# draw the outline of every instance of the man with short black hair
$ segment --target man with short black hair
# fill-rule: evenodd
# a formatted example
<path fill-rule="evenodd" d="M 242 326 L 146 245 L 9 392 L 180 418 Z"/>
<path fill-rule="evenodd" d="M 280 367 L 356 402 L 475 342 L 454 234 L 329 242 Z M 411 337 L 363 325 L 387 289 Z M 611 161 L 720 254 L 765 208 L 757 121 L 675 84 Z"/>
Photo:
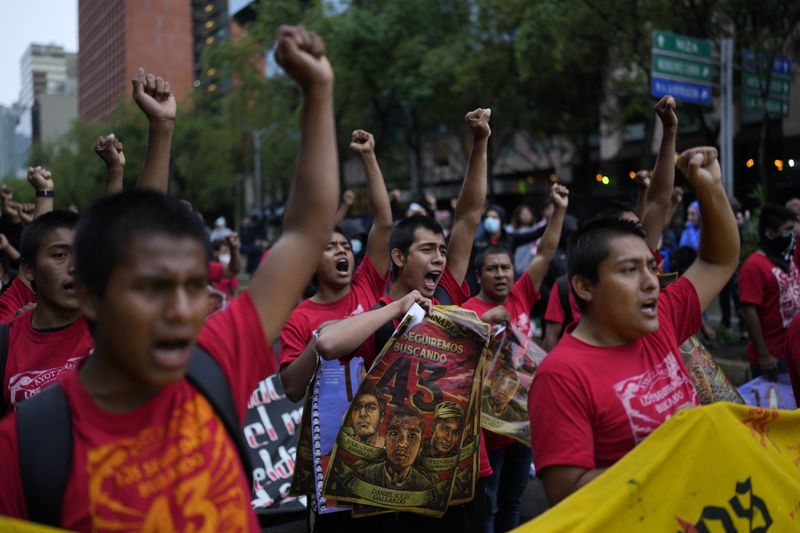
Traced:
<path fill-rule="evenodd" d="M 778 371 L 787 372 L 786 359 L 787 351 L 785 338 L 787 329 L 794 316 L 800 313 L 800 270 L 798 266 L 799 247 L 797 246 L 798 234 L 795 227 L 799 219 L 792 210 L 777 205 L 765 204 L 759 215 L 759 248 L 746 259 L 739 271 L 739 287 L 742 315 L 748 334 L 748 354 L 753 378 L 763 374 L 767 379 L 776 380 Z"/>
<path fill-rule="evenodd" d="M 19 428 L 31 426 L 21 415 L 60 391 L 66 403 L 70 434 L 60 436 L 72 446 L 67 480 L 48 478 L 48 483 L 64 484 L 63 497 L 48 514 L 57 516 L 52 522 L 66 529 L 88 531 L 102 529 L 152 530 L 261 531 L 251 505 L 251 486 L 233 437 L 226 429 L 227 409 L 219 408 L 216 399 L 231 404 L 231 417 L 241 425 L 248 399 L 259 378 L 277 370 L 270 347 L 313 272 L 313 266 L 329 236 L 338 193 L 339 183 L 333 110 L 333 75 L 320 38 L 300 27 L 281 27 L 278 32 L 276 58 L 282 69 L 300 85 L 305 96 L 296 176 L 284 218 L 283 233 L 247 288 L 228 308 L 204 322 L 207 309 L 208 239 L 201 221 L 178 200 L 145 189 L 115 195 L 98 202 L 80 223 L 75 240 L 75 280 L 81 309 L 92 324 L 96 350 L 77 371 L 66 375 L 57 386 L 25 403 L 18 412 L 0 422 L 0 455 L 12 459 L 0 462 L 0 514 L 26 518 L 41 512 L 24 488 L 19 456 L 29 453 L 18 446 Z M 228 398 L 216 398 L 186 378 L 193 360 L 204 362 L 204 375 L 226 383 Z"/>
<path fill-rule="evenodd" d="M 549 502 L 554 505 L 601 474 L 682 407 L 697 406 L 697 395 L 680 356 L 679 345 L 700 328 L 702 310 L 708 307 L 737 267 L 739 250 L 738 229 L 724 189 L 715 148 L 698 148 L 685 151 L 677 163 L 697 192 L 702 213 L 701 226 L 703 234 L 697 259 L 682 277 L 659 294 L 656 261 L 639 225 L 620 219 L 599 219 L 577 231 L 570 248 L 568 270 L 574 296 L 583 313 L 580 322 L 568 331 L 537 369 L 528 399 L 533 451 Z"/>

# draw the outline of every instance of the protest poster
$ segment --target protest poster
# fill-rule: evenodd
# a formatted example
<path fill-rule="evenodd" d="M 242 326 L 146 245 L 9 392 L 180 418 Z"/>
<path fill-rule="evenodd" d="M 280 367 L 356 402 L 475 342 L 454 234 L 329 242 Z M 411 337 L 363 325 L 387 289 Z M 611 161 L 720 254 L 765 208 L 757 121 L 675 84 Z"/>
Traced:
<path fill-rule="evenodd" d="M 334 443 L 348 407 L 355 398 L 358 404 L 353 413 L 352 427 L 357 428 L 359 435 L 368 439 L 377 433 L 377 414 L 381 412 L 376 398 L 355 397 L 355 393 L 363 380 L 365 373 L 363 357 L 354 357 L 346 360 L 335 359 L 331 360 L 319 359 L 314 377 L 308 386 L 298 446 L 298 455 L 290 495 L 311 497 L 309 504 L 316 514 L 324 514 L 346 510 L 336 506 L 336 501 L 322 495 L 324 476 Z"/>
<path fill-rule="evenodd" d="M 291 402 L 285 395 L 278 374 L 274 374 L 261 381 L 249 398 L 243 429 L 244 436 L 250 452 L 250 459 L 253 466 L 252 477 L 253 482 L 252 505 L 258 514 L 286 512 L 301 510 L 305 508 L 303 501 L 289 496 L 289 490 L 294 472 L 298 432 L 303 412 L 302 404 Z"/>
<path fill-rule="evenodd" d="M 750 381 L 739 387 L 738 391 L 744 399 L 744 403 L 752 406 L 779 409 L 794 410 L 798 408 L 791 384 L 789 375 L 786 373 L 779 373 L 775 382 L 767 380 L 764 376 L 760 376 Z"/>
<path fill-rule="evenodd" d="M 450 503 L 452 489 L 464 445 L 468 439 L 465 431 L 470 405 L 476 398 L 475 391 L 480 381 L 480 362 L 489 338 L 489 326 L 479 321 L 473 312 L 439 305 L 420 320 L 421 309 L 417 306 L 404 318 L 377 358 L 355 396 L 371 393 L 384 403 L 379 418 L 379 436 L 371 443 L 355 437 L 351 413 L 358 402 L 354 400 L 337 439 L 325 478 L 324 497 L 354 505 L 354 516 L 385 511 L 409 511 L 431 516 L 442 516 Z M 478 446 L 472 448 L 473 464 L 477 458 Z"/>
<path fill-rule="evenodd" d="M 699 340 L 696 336 L 692 336 L 679 346 L 681 354 L 691 381 L 697 393 L 699 402 L 703 405 L 719 401 L 738 403 L 745 403 L 737 389 L 731 384 L 721 368 L 708 350 Z"/>
<path fill-rule="evenodd" d="M 604 473 L 543 514 L 514 531 L 522 533 L 534 532 L 659 531 L 682 532 L 797 531 L 800 519 L 800 477 L 797 473 L 800 462 L 800 412 L 760 408 L 723 402 L 678 412 Z"/>
<path fill-rule="evenodd" d="M 532 383 L 534 374 L 539 364 L 546 354 L 539 346 L 512 324 L 503 323 L 495 326 L 489 348 L 491 358 L 482 387 L 481 404 L 481 426 L 485 429 L 514 439 L 530 447 L 531 443 L 530 426 L 528 414 L 528 392 Z"/>

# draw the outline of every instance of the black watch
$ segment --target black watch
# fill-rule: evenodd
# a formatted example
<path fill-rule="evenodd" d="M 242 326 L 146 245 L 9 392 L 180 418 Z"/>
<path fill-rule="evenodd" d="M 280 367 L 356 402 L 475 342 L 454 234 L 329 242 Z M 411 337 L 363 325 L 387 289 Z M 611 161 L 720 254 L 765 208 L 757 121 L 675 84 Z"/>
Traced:
<path fill-rule="evenodd" d="M 37 190 L 35 194 L 36 197 L 52 198 L 55 196 L 54 189 L 50 189 L 48 190 Z"/>

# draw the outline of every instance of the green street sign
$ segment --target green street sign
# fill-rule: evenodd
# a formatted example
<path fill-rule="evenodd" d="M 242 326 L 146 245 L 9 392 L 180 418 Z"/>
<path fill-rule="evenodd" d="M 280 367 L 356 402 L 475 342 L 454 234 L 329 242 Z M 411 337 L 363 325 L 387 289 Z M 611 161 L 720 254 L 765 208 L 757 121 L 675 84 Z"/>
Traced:
<path fill-rule="evenodd" d="M 789 104 L 788 100 L 773 98 L 767 98 L 766 103 L 766 108 L 769 115 L 787 117 L 789 114 Z M 745 111 L 758 112 L 762 112 L 762 100 L 761 96 L 744 93 L 742 95 L 742 109 Z"/>
<path fill-rule="evenodd" d="M 710 59 L 712 51 L 712 44 L 710 41 L 698 39 L 665 31 L 653 30 L 653 48 L 687 56 L 693 57 Z"/>
<path fill-rule="evenodd" d="M 776 96 L 789 96 L 790 93 L 791 81 L 787 79 L 777 77 L 773 75 L 770 79 L 768 94 Z M 744 71 L 742 74 L 742 86 L 745 91 L 760 94 L 764 83 L 757 73 Z"/>
<path fill-rule="evenodd" d="M 654 53 L 652 57 L 652 71 L 655 76 L 664 75 L 671 77 L 675 76 L 692 80 L 710 82 L 712 77 L 712 69 L 710 64 L 692 61 L 671 57 L 664 56 Z"/>

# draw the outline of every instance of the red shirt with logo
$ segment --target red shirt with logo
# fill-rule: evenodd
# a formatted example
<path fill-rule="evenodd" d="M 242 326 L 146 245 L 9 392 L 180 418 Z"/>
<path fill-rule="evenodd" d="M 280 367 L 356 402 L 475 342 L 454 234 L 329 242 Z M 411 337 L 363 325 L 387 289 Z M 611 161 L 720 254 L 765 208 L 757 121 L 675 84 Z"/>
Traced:
<path fill-rule="evenodd" d="M 33 291 L 22 280 L 20 275 L 16 276 L 9 287 L 0 296 L 0 323 L 7 323 L 14 319 L 18 310 L 28 304 L 36 301 L 36 297 Z"/>
<path fill-rule="evenodd" d="M 532 307 L 541 297 L 539 293 L 535 288 L 529 274 L 525 272 L 514 284 L 507 301 L 504 305 L 508 312 L 510 320 L 523 334 L 531 338 L 531 323 L 529 314 Z M 483 430 L 487 451 L 495 451 L 517 442 L 513 439 L 487 430 Z M 493 303 L 484 301 L 475 296 L 465 302 L 462 307 L 475 311 L 479 318 L 485 313 L 498 305 Z"/>
<path fill-rule="evenodd" d="M 260 532 L 259 524 L 251 505 L 251 488 L 234 445 L 208 401 L 185 379 L 169 384 L 148 401 L 127 413 L 109 412 L 95 403 L 80 381 L 78 372 L 69 372 L 61 380 L 71 412 L 74 443 L 72 466 L 62 508 L 62 528 L 81 531 L 113 530 L 122 531 L 171 531 Z M 276 371 L 275 358 L 271 357 L 258 314 L 247 291 L 233 300 L 230 306 L 207 321 L 197 342 L 216 359 L 230 383 L 238 416 L 242 422 L 248 397 L 260 378 Z M 27 517 L 17 458 L 16 413 L 0 421 L 0 455 L 8 460 L 0 461 L 0 514 L 23 518 Z"/>
<path fill-rule="evenodd" d="M 696 290 L 688 279 L 681 278 L 660 293 L 658 304 L 658 331 L 621 346 L 601 347 L 589 345 L 577 339 L 568 331 L 537 369 L 530 392 L 528 404 L 531 426 L 533 455 L 539 470 L 556 465 L 573 466 L 591 469 L 608 467 L 617 461 L 664 422 L 679 408 L 686 405 L 698 405 L 697 395 L 685 368 L 679 349 L 680 344 L 701 327 L 701 310 Z"/>
<path fill-rule="evenodd" d="M 800 275 L 796 260 L 790 262 L 788 274 L 768 259 L 763 253 L 755 252 L 748 257 L 741 267 L 739 273 L 739 286 L 740 302 L 756 305 L 764 339 L 771 355 L 779 359 L 786 359 L 786 331 L 793 317 L 800 312 Z M 748 358 L 752 364 L 758 364 L 758 354 L 751 339 L 748 343 Z"/>
<path fill-rule="evenodd" d="M 350 292 L 338 300 L 328 303 L 317 303 L 309 299 L 304 300 L 292 312 L 281 333 L 280 364 L 282 368 L 298 358 L 306 347 L 314 332 L 322 324 L 328 321 L 344 319 L 370 310 L 377 304 L 379 299 L 385 292 L 387 277 L 378 272 L 368 257 L 364 257 L 361 263 L 354 273 L 352 279 Z"/>
<path fill-rule="evenodd" d="M 7 363 L 3 377 L 3 404 L 10 408 L 20 401 L 35 395 L 55 381 L 63 374 L 78 367 L 80 361 L 88 355 L 94 346 L 94 342 L 85 319 L 81 317 L 71 325 L 53 330 L 35 330 L 31 323 L 33 312 L 27 311 L 9 323 Z"/>

